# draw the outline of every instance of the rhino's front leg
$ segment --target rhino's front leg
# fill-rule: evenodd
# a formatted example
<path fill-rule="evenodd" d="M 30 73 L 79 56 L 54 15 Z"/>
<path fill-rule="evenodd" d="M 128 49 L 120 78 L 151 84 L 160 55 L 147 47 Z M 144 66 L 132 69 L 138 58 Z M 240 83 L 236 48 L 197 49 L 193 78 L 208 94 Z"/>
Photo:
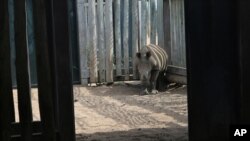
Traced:
<path fill-rule="evenodd" d="M 158 70 L 153 70 L 151 71 L 150 86 L 152 90 L 151 93 L 153 94 L 157 94 L 158 92 L 158 90 L 156 90 L 156 86 L 158 75 L 159 77 L 159 72 L 161 71 Z"/>
<path fill-rule="evenodd" d="M 149 87 L 150 87 L 149 83 L 145 83 L 141 86 L 141 90 L 140 95 L 148 95 L 149 93 Z"/>

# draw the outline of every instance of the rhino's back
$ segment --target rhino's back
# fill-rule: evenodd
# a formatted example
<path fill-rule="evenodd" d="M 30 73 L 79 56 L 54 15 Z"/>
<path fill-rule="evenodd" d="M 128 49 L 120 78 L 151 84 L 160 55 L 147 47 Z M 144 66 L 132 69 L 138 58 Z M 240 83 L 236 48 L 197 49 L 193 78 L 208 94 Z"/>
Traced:
<path fill-rule="evenodd" d="M 157 45 L 150 44 L 146 46 L 147 50 L 149 50 L 150 51 L 152 56 L 151 57 L 156 60 L 157 66 L 156 65 L 157 69 L 158 69 L 162 71 L 162 70 L 166 70 L 167 68 L 167 64 L 168 56 L 165 50 L 160 47 Z"/>

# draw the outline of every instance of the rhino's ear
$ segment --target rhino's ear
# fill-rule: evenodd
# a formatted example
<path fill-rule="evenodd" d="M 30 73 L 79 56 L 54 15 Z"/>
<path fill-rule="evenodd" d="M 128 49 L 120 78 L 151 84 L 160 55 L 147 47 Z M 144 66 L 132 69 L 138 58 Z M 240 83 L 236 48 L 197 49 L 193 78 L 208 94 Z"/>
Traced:
<path fill-rule="evenodd" d="M 146 58 L 149 59 L 151 55 L 151 52 L 149 50 L 146 54 Z"/>
<path fill-rule="evenodd" d="M 141 58 L 141 53 L 139 52 L 136 53 L 137 58 L 141 59 L 139 58 Z"/>

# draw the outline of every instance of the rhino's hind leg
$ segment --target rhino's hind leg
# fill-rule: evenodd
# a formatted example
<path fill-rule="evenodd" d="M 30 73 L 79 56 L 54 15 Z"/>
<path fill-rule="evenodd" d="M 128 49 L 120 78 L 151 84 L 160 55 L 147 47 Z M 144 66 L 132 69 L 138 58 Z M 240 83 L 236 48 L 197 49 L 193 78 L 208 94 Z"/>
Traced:
<path fill-rule="evenodd" d="M 167 89 L 167 87 L 169 83 L 167 79 L 166 72 L 167 71 L 162 71 L 161 73 L 160 71 L 156 84 L 156 89 L 161 92 L 168 90 Z"/>
<path fill-rule="evenodd" d="M 151 91 L 152 94 L 157 94 L 158 92 L 158 90 L 156 88 L 157 79 L 159 75 L 160 71 L 158 70 L 152 70 L 151 73 L 150 83 Z"/>

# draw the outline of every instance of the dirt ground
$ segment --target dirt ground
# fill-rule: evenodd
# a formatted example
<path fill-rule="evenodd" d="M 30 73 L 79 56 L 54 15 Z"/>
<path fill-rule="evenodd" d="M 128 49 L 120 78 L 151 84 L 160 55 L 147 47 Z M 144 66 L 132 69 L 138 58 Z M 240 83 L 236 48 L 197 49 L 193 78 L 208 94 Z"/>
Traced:
<path fill-rule="evenodd" d="M 140 91 L 141 91 L 139 82 L 120 82 L 110 86 L 85 87 L 79 86 L 74 86 L 74 94 L 76 137 L 77 141 L 177 141 L 188 140 L 187 117 L 187 102 L 186 85 L 178 86 L 174 85 L 169 87 L 168 91 L 153 95 L 139 95 Z M 33 119 L 39 121 L 40 117 L 37 92 L 37 89 L 32 89 L 32 95 Z M 17 116 L 18 114 L 16 90 L 14 90 L 15 110 Z M 19 121 L 18 117 L 15 118 Z"/>
<path fill-rule="evenodd" d="M 169 87 L 168 91 L 153 95 L 139 95 L 141 89 L 139 82 L 122 82 L 109 86 L 87 87 L 75 86 L 74 89 L 75 101 L 76 135 L 77 141 L 161 141 L 188 140 L 187 119 L 187 104 L 186 85 L 178 86 L 174 85 Z"/>

